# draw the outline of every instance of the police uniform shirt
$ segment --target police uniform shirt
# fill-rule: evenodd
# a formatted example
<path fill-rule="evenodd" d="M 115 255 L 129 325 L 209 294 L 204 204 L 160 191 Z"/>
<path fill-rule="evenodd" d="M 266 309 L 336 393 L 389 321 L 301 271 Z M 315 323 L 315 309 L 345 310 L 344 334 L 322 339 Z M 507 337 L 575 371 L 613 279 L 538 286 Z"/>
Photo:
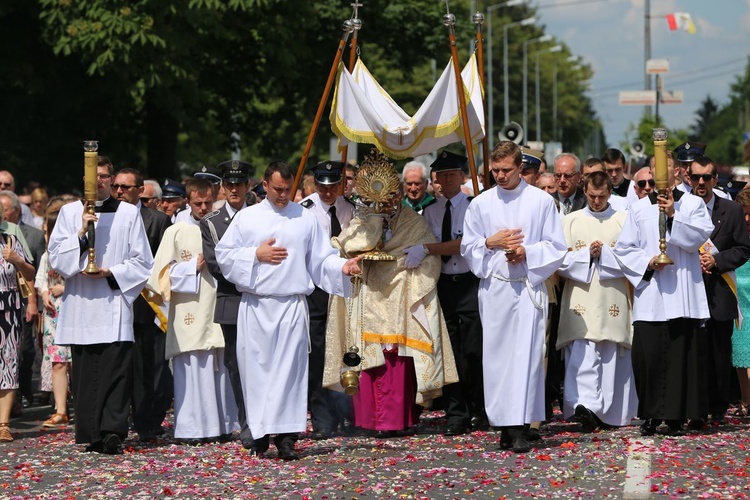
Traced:
<path fill-rule="evenodd" d="M 230 220 L 233 219 L 233 218 L 238 211 L 233 208 L 229 203 L 226 203 L 226 209 Z M 240 209 L 240 210 L 246 208 L 247 204 L 243 204 L 243 205 Z"/>
<path fill-rule="evenodd" d="M 329 211 L 331 206 L 322 202 L 317 192 L 310 195 L 299 203 L 304 207 L 311 210 L 326 232 L 326 234 L 331 234 L 331 215 Z M 346 228 L 354 215 L 354 205 L 342 196 L 338 196 L 334 204 L 337 218 L 342 229 Z"/>
<path fill-rule="evenodd" d="M 451 221 L 452 229 L 451 240 L 461 238 L 463 234 L 463 227 L 465 214 L 470 202 L 469 198 L 465 193 L 461 191 L 451 199 Z M 423 215 L 436 236 L 438 242 L 442 241 L 442 228 L 443 218 L 445 214 L 447 199 L 446 197 L 440 197 L 433 203 L 424 209 Z M 462 274 L 470 272 L 470 269 L 464 258 L 459 254 L 455 255 L 451 255 L 449 260 L 443 263 L 441 272 L 445 274 Z"/>

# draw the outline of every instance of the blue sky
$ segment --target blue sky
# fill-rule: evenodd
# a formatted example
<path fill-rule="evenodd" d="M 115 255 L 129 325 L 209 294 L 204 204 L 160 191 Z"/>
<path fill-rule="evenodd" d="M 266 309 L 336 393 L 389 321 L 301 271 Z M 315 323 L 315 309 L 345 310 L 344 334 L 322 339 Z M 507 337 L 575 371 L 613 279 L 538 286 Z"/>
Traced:
<path fill-rule="evenodd" d="M 744 71 L 750 51 L 750 0 L 651 0 L 651 23 L 652 58 L 669 59 L 671 72 L 664 77 L 664 89 L 685 91 L 685 105 L 660 105 L 660 112 L 669 128 L 686 127 L 694 123 L 694 113 L 708 94 L 721 103 L 727 102 L 730 84 Z M 644 46 L 644 0 L 537 0 L 531 3 L 539 8 L 538 23 L 546 25 L 546 31 L 568 45 L 573 53 L 592 66 L 594 73 L 589 94 L 604 126 L 608 145 L 617 147 L 625 138 L 628 125 L 638 121 L 643 108 L 618 105 L 618 90 L 643 90 Z M 664 15 L 675 12 L 689 12 L 698 30 L 694 35 L 681 31 L 669 32 Z"/>

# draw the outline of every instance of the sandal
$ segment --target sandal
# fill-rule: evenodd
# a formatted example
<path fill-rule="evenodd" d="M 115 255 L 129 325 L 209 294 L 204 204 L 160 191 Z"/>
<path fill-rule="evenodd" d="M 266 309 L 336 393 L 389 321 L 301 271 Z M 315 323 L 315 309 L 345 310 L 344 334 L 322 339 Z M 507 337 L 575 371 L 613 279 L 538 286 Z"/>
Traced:
<path fill-rule="evenodd" d="M 9 429 L 9 423 L 0 423 L 0 442 L 12 442 L 14 439 Z"/>
<path fill-rule="evenodd" d="M 69 419 L 67 415 L 58 413 L 55 413 L 46 420 L 42 425 L 42 427 L 49 428 L 55 428 L 66 427 L 69 423 Z"/>

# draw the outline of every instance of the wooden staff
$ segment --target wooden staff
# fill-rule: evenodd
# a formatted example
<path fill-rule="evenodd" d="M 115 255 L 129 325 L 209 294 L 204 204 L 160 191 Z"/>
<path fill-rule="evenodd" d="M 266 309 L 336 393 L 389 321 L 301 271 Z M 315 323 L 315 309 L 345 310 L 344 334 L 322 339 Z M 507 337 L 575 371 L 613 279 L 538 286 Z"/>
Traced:
<path fill-rule="evenodd" d="M 478 73 L 483 91 L 483 99 L 484 121 L 485 135 L 482 141 L 483 150 L 483 172 L 485 185 L 487 185 L 490 174 L 489 167 L 489 143 L 487 134 L 489 129 L 488 123 L 487 92 L 492 92 L 492 89 L 487 89 L 485 85 L 483 50 L 483 40 L 481 28 L 485 18 L 481 12 L 477 11 L 473 16 L 473 21 L 476 26 L 477 54 Z"/>
<path fill-rule="evenodd" d="M 350 43 L 350 49 L 348 69 L 350 73 L 353 71 L 357 56 L 357 51 L 358 33 L 361 28 L 362 24 L 361 20 L 357 18 L 357 13 L 355 9 L 355 18 L 353 19 L 354 27 L 354 31 Z M 345 192 L 347 182 L 346 179 L 346 169 L 343 170 L 343 176 L 339 192 L 339 194 L 343 196 Z M 341 161 L 347 165 L 348 149 L 348 144 L 342 148 L 342 156 Z M 361 4 L 357 4 L 359 7 Z"/>
<path fill-rule="evenodd" d="M 337 51 L 316 113 L 298 169 L 294 181 L 291 192 L 292 201 L 296 195 L 297 187 L 299 183 L 317 132 L 328 97 L 329 97 L 334 78 L 337 72 L 348 37 L 354 30 L 354 23 L 351 19 L 347 19 L 343 24 L 342 28 L 344 32 L 338 45 Z"/>
<path fill-rule="evenodd" d="M 459 101 L 460 112 L 465 144 L 472 180 L 472 184 L 475 194 L 479 194 L 479 190 L 476 171 L 476 168 L 467 116 L 465 95 L 463 82 L 458 61 L 458 56 L 454 26 L 455 24 L 455 17 L 452 13 L 448 12 L 443 18 L 444 25 L 449 28 L 449 35 L 450 45 Z"/>

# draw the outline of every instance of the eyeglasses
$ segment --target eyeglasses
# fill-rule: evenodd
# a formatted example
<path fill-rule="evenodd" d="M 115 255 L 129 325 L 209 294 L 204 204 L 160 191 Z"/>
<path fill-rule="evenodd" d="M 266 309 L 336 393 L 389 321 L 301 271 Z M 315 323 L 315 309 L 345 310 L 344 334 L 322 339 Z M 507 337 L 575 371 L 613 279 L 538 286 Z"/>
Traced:
<path fill-rule="evenodd" d="M 109 179 L 113 176 L 110 174 L 97 174 L 97 178 L 104 180 Z"/>
<path fill-rule="evenodd" d="M 714 179 L 714 175 L 712 174 L 690 174 L 690 178 L 692 182 L 697 182 L 702 179 L 703 179 L 704 182 L 709 182 Z"/>
<path fill-rule="evenodd" d="M 13 184 L 9 182 L 0 182 L 0 187 L 7 188 L 12 186 Z"/>
<path fill-rule="evenodd" d="M 114 184 L 113 185 L 112 183 L 111 188 L 111 189 L 116 191 L 117 190 L 121 189 L 124 191 L 132 189 L 136 187 L 135 185 Z"/>
<path fill-rule="evenodd" d="M 655 185 L 655 183 L 654 179 L 649 179 L 647 180 L 641 180 L 637 181 L 637 185 L 640 189 L 644 189 L 645 188 L 647 184 L 651 187 L 653 188 Z"/>
<path fill-rule="evenodd" d="M 568 179 L 572 179 L 579 174 L 579 172 L 575 172 L 573 173 L 554 173 L 554 177 L 558 180 L 562 178 Z"/>
<path fill-rule="evenodd" d="M 139 198 L 142 203 L 150 202 L 152 200 L 156 198 L 157 197 L 141 197 Z"/>

